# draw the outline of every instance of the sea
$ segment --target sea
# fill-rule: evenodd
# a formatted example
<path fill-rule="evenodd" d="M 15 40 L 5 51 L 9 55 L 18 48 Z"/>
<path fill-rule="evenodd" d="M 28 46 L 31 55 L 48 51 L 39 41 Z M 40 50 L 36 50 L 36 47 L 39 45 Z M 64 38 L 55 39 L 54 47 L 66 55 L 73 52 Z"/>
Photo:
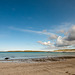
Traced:
<path fill-rule="evenodd" d="M 5 58 L 16 59 L 26 59 L 39 58 L 51 57 L 55 57 L 66 56 L 75 56 L 75 52 L 0 52 L 0 60 L 4 60 Z"/>

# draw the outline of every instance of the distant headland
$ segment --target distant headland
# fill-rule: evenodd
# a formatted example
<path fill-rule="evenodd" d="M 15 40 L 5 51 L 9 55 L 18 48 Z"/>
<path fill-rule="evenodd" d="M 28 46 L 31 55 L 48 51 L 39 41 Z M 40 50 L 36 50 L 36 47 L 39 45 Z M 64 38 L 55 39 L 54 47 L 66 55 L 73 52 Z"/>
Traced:
<path fill-rule="evenodd" d="M 27 50 L 22 51 L 20 50 L 15 51 L 17 50 L 13 51 L 6 51 L 9 52 L 48 52 L 46 51 L 39 51 Z"/>
<path fill-rule="evenodd" d="M 55 50 L 52 52 L 75 52 L 75 49 L 62 49 L 60 50 Z"/>
<path fill-rule="evenodd" d="M 12 50 L 6 51 L 0 51 L 3 52 L 75 52 L 75 49 L 60 49 L 62 50 L 58 50 L 48 51 L 43 51 L 39 50 L 41 51 L 37 50 L 38 51 L 30 50 L 18 50 L 10 51 Z"/>

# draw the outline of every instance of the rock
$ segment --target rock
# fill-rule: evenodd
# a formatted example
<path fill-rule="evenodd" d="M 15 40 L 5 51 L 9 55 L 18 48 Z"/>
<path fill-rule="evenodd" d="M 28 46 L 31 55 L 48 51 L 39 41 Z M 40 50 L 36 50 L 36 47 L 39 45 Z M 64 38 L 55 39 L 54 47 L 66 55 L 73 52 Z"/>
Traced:
<path fill-rule="evenodd" d="M 10 58 L 6 57 L 5 60 L 8 60 Z"/>

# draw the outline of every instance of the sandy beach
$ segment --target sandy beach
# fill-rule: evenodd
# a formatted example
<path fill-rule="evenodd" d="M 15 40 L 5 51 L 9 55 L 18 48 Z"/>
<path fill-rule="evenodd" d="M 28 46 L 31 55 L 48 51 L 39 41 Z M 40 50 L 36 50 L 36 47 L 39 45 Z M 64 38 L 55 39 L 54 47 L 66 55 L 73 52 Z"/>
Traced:
<path fill-rule="evenodd" d="M 6 63 L 0 62 L 0 75 L 75 75 L 75 58 L 70 58 L 72 59 L 67 59 L 63 61 L 57 61 L 49 62 L 45 62 L 31 63 L 21 63 L 7 62 Z"/>

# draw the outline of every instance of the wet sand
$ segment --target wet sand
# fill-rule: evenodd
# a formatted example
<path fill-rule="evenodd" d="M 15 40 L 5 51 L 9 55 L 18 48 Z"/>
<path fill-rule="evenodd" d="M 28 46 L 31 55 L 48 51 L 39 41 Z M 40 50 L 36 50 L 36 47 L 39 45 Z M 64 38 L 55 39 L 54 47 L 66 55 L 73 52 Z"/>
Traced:
<path fill-rule="evenodd" d="M 29 63 L 21 63 L 7 62 L 6 63 L 0 62 L 0 75 L 75 75 L 75 58 L 72 58 L 68 59 L 61 61 L 46 62 Z"/>

